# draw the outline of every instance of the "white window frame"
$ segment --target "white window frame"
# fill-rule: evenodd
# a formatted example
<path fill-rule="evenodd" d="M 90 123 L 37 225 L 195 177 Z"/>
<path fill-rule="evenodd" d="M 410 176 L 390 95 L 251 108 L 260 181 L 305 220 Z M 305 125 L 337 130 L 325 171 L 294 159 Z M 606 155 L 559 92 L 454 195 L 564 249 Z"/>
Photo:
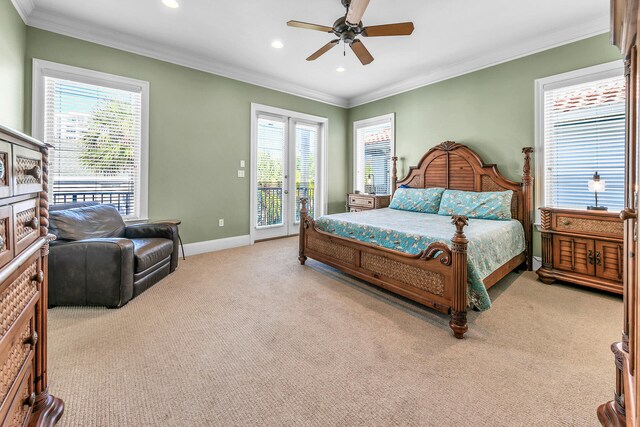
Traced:
<path fill-rule="evenodd" d="M 354 191 L 356 190 L 358 179 L 358 147 L 357 132 L 359 128 L 371 126 L 389 122 L 391 123 L 391 130 L 390 134 L 391 140 L 391 150 L 390 157 L 394 157 L 396 155 L 395 118 L 395 113 L 390 113 L 388 114 L 382 115 L 361 120 L 354 121 L 353 126 L 353 161 L 352 168 L 353 166 L 352 186 Z M 391 188 L 392 177 L 390 173 L 389 180 L 389 188 Z"/>
<path fill-rule="evenodd" d="M 257 174 L 257 140 L 258 118 L 259 114 L 272 115 L 278 117 L 287 117 L 296 120 L 320 124 L 318 151 L 317 180 L 319 187 L 317 196 L 318 198 L 318 203 L 315 207 L 315 215 L 318 217 L 326 214 L 328 210 L 328 162 L 327 164 L 328 150 L 329 119 L 327 118 L 251 102 L 251 138 L 250 145 L 251 149 L 250 174 L 250 216 L 249 221 L 250 235 L 250 243 L 253 245 L 256 239 L 256 234 L 255 219 L 257 215 L 257 204 L 254 196 L 257 190 L 256 180 Z M 290 132 L 295 132 L 291 128 Z"/>
<path fill-rule="evenodd" d="M 544 107 L 544 96 L 546 91 L 564 87 L 582 84 L 594 81 L 617 77 L 624 75 L 624 66 L 623 61 L 619 60 L 547 77 L 535 80 L 535 169 L 536 173 L 535 178 L 535 201 L 536 207 L 544 207 L 545 195 L 545 173 L 544 118 L 545 114 Z M 536 208 L 536 223 L 540 223 L 540 212 Z"/>
<path fill-rule="evenodd" d="M 137 92 L 141 93 L 141 139 L 139 192 L 136 196 L 136 212 L 134 216 L 126 219 L 127 223 L 148 221 L 148 193 L 149 151 L 149 82 L 120 76 L 33 58 L 32 92 L 32 135 L 37 139 L 44 141 L 44 120 L 45 102 L 44 98 L 45 86 L 44 81 L 45 77 L 61 78 L 93 85 L 97 85 L 117 89 Z"/>

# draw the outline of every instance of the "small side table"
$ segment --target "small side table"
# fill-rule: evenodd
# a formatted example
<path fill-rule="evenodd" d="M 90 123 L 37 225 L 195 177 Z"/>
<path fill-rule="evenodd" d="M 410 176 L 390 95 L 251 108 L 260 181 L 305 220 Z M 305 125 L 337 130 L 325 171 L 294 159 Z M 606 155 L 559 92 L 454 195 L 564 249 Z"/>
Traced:
<path fill-rule="evenodd" d="M 173 219 L 169 219 L 167 220 L 163 220 L 155 221 L 153 222 L 160 223 L 164 223 L 174 225 L 175 225 L 177 229 L 178 227 L 181 223 L 181 220 Z M 182 250 L 183 260 L 186 260 L 183 244 L 179 233 L 179 228 L 178 231 L 178 236 L 181 249 Z"/>

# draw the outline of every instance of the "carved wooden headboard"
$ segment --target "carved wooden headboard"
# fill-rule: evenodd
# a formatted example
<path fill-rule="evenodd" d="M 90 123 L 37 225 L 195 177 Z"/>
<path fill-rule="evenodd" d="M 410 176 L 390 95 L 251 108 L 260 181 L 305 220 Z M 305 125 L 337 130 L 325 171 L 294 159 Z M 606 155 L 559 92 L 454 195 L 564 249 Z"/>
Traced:
<path fill-rule="evenodd" d="M 519 220 L 523 225 L 527 242 L 528 261 L 531 257 L 532 214 L 533 206 L 533 179 L 531 175 L 531 154 L 534 148 L 528 147 L 522 149 L 524 156 L 523 177 L 522 182 L 515 182 L 504 177 L 499 171 L 495 164 L 485 164 L 478 154 L 467 146 L 450 141 L 445 141 L 429 150 L 422 158 L 417 166 L 411 167 L 407 175 L 399 181 L 397 177 L 397 157 L 393 157 L 392 186 L 393 193 L 400 185 L 407 185 L 414 188 L 429 188 L 436 187 L 459 190 L 472 191 L 498 191 L 513 190 L 513 194 L 511 210 L 513 218 Z"/>

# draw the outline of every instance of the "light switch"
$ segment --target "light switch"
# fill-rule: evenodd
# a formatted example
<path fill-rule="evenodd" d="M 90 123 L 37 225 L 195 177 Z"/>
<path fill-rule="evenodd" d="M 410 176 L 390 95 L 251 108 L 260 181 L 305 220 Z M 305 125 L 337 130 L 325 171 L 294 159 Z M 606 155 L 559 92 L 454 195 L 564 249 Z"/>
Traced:
<path fill-rule="evenodd" d="M 245 176 L 245 171 L 243 170 L 238 170 L 238 177 L 240 178 L 244 178 Z"/>
<path fill-rule="evenodd" d="M 243 168 L 245 167 L 245 162 L 246 161 L 242 160 L 240 162 L 240 167 Z"/>

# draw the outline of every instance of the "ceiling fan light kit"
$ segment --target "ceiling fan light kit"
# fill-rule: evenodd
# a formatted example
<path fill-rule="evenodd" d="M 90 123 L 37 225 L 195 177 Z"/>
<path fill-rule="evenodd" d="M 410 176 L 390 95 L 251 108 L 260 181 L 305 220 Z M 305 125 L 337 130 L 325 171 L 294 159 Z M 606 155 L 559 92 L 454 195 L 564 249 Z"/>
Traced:
<path fill-rule="evenodd" d="M 361 20 L 368 5 L 370 0 L 341 0 L 342 5 L 346 8 L 346 14 L 335 21 L 332 27 L 325 26 L 298 21 L 288 21 L 287 25 L 293 27 L 308 29 L 329 33 L 333 33 L 339 39 L 332 40 L 308 57 L 306 61 L 314 61 L 337 45 L 342 41 L 351 48 L 362 64 L 366 65 L 372 62 L 374 58 L 361 41 L 357 37 L 361 35 L 365 37 L 396 36 L 400 36 L 411 35 L 414 29 L 413 23 L 409 22 L 365 27 Z"/>

